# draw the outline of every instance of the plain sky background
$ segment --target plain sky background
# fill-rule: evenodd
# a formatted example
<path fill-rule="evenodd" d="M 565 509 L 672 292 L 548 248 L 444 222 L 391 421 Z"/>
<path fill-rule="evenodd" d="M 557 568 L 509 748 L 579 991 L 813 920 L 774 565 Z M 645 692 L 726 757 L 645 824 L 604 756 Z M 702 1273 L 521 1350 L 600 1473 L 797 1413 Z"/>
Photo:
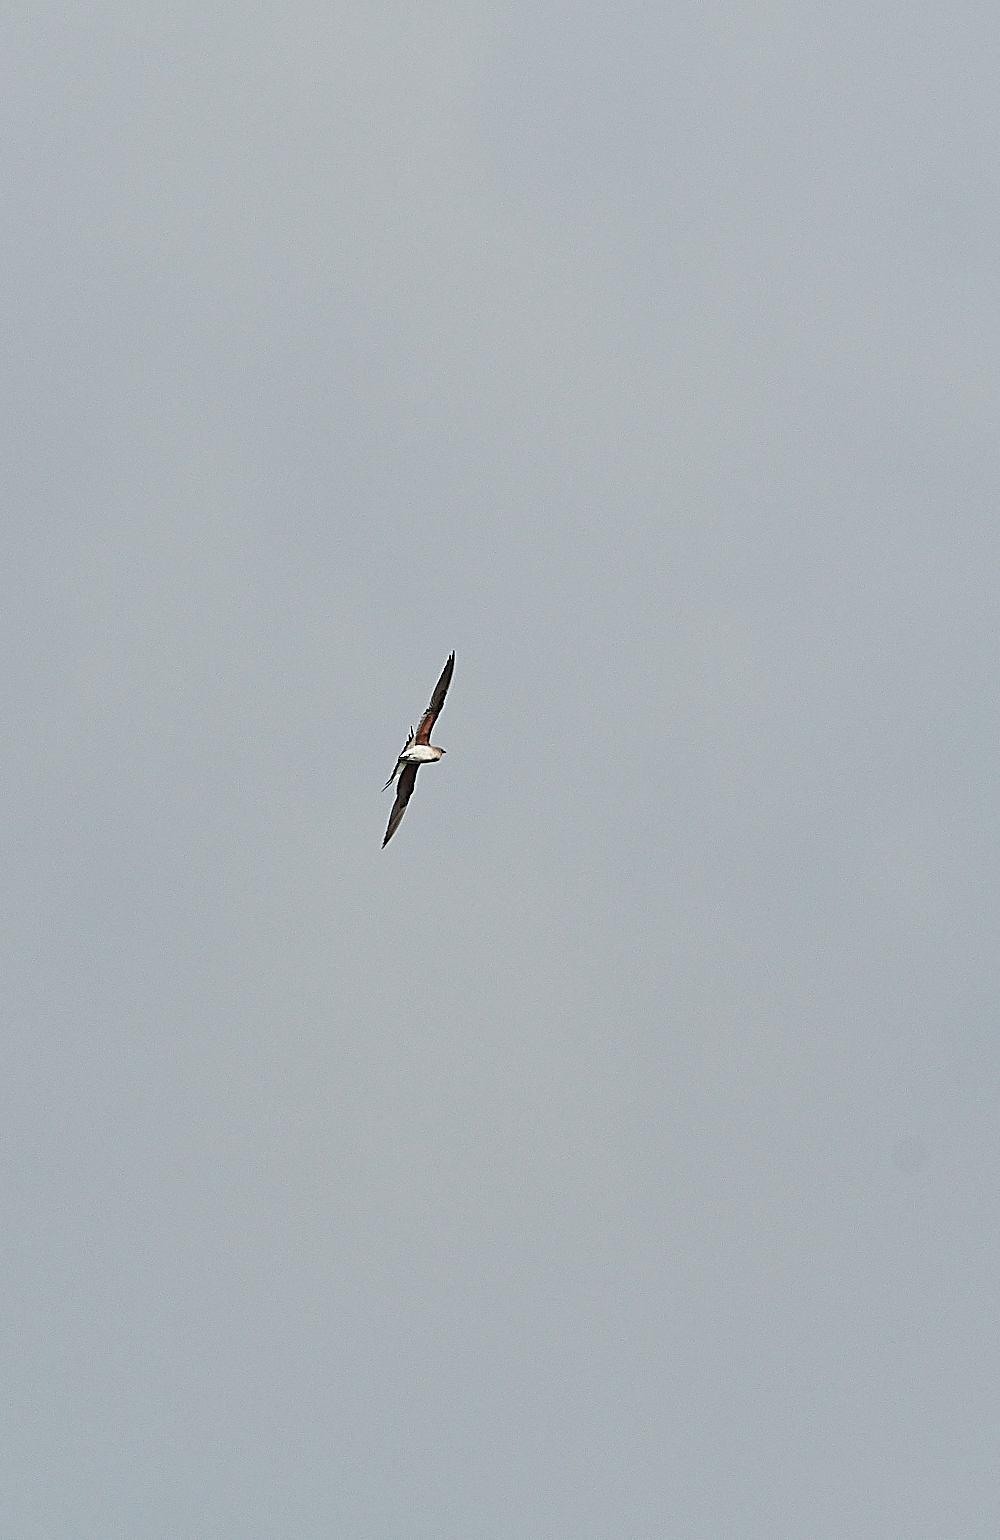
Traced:
<path fill-rule="evenodd" d="M 991 1540 L 1000 1532 L 997 743 L 1000 14 L 993 3 L 673 4 L 33 3 L 8 5 L 0 26 L 2 178 L 2 1075 L 2 1534 L 28 1540 Z M 448 758 L 422 774 L 402 828 L 384 853 L 385 779 L 451 648 L 457 671 L 436 735 Z"/>

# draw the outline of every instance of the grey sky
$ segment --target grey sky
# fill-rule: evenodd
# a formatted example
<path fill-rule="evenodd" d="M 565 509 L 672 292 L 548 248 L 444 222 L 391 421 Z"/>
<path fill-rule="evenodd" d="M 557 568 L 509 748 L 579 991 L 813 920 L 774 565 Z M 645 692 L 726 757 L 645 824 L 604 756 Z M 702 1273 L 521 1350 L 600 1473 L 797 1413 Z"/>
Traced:
<path fill-rule="evenodd" d="M 3 978 L 2 1532 L 23 1540 L 382 1540 L 662 1540 L 994 1540 L 998 1525 L 997 744 L 998 19 L 989 5 L 334 6 L 25 4 L 0 22 L 3 171 Z M 402 828 L 384 853 L 385 776 L 453 647 L 455 679 L 435 735 L 449 756 L 423 773 Z"/>

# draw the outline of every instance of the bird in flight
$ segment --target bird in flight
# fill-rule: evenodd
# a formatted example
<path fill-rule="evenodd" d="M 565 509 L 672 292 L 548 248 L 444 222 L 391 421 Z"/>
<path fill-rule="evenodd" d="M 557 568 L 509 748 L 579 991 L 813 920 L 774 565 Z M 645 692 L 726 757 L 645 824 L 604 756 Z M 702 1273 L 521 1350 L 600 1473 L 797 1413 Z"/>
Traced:
<path fill-rule="evenodd" d="M 414 788 L 419 765 L 439 761 L 446 751 L 429 743 L 430 735 L 437 717 L 442 709 L 452 676 L 455 656 L 453 651 L 445 665 L 434 691 L 429 705 L 421 718 L 415 734 L 411 726 L 409 739 L 400 754 L 393 772 L 383 789 L 388 789 L 398 775 L 397 793 L 383 842 L 383 849 L 399 826 Z"/>

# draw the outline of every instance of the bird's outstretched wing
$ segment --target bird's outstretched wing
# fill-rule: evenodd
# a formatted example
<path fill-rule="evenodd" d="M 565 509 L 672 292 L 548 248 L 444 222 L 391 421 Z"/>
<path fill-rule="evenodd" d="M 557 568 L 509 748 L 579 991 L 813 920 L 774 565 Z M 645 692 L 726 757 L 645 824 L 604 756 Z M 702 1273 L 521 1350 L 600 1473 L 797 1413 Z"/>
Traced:
<path fill-rule="evenodd" d="M 454 651 L 448 658 L 428 706 L 419 723 L 415 737 L 416 744 L 423 745 L 428 744 L 434 723 L 443 706 L 453 673 L 455 657 Z"/>
<path fill-rule="evenodd" d="M 402 818 L 413 791 L 419 764 L 405 764 L 398 779 L 396 796 L 383 842 L 383 849 L 395 832 Z"/>

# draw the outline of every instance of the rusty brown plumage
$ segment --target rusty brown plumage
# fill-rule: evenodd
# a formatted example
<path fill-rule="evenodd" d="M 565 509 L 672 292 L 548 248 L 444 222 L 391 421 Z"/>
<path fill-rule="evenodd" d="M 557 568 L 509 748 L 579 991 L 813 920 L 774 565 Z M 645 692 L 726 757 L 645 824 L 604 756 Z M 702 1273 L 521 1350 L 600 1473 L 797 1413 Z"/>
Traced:
<path fill-rule="evenodd" d="M 417 771 L 421 764 L 438 762 L 443 756 L 446 750 L 430 744 L 430 734 L 444 703 L 454 668 L 455 655 L 453 651 L 448 659 L 435 688 L 429 705 L 420 720 L 416 733 L 412 731 L 398 758 L 393 773 L 383 790 L 387 789 L 398 776 L 396 796 L 383 842 L 383 849 L 392 837 L 399 825 L 414 789 Z"/>
<path fill-rule="evenodd" d="M 443 706 L 454 669 L 455 656 L 454 651 L 448 658 L 434 691 L 429 705 L 419 722 L 414 741 L 417 745 L 429 745 L 430 735 L 435 721 Z"/>

